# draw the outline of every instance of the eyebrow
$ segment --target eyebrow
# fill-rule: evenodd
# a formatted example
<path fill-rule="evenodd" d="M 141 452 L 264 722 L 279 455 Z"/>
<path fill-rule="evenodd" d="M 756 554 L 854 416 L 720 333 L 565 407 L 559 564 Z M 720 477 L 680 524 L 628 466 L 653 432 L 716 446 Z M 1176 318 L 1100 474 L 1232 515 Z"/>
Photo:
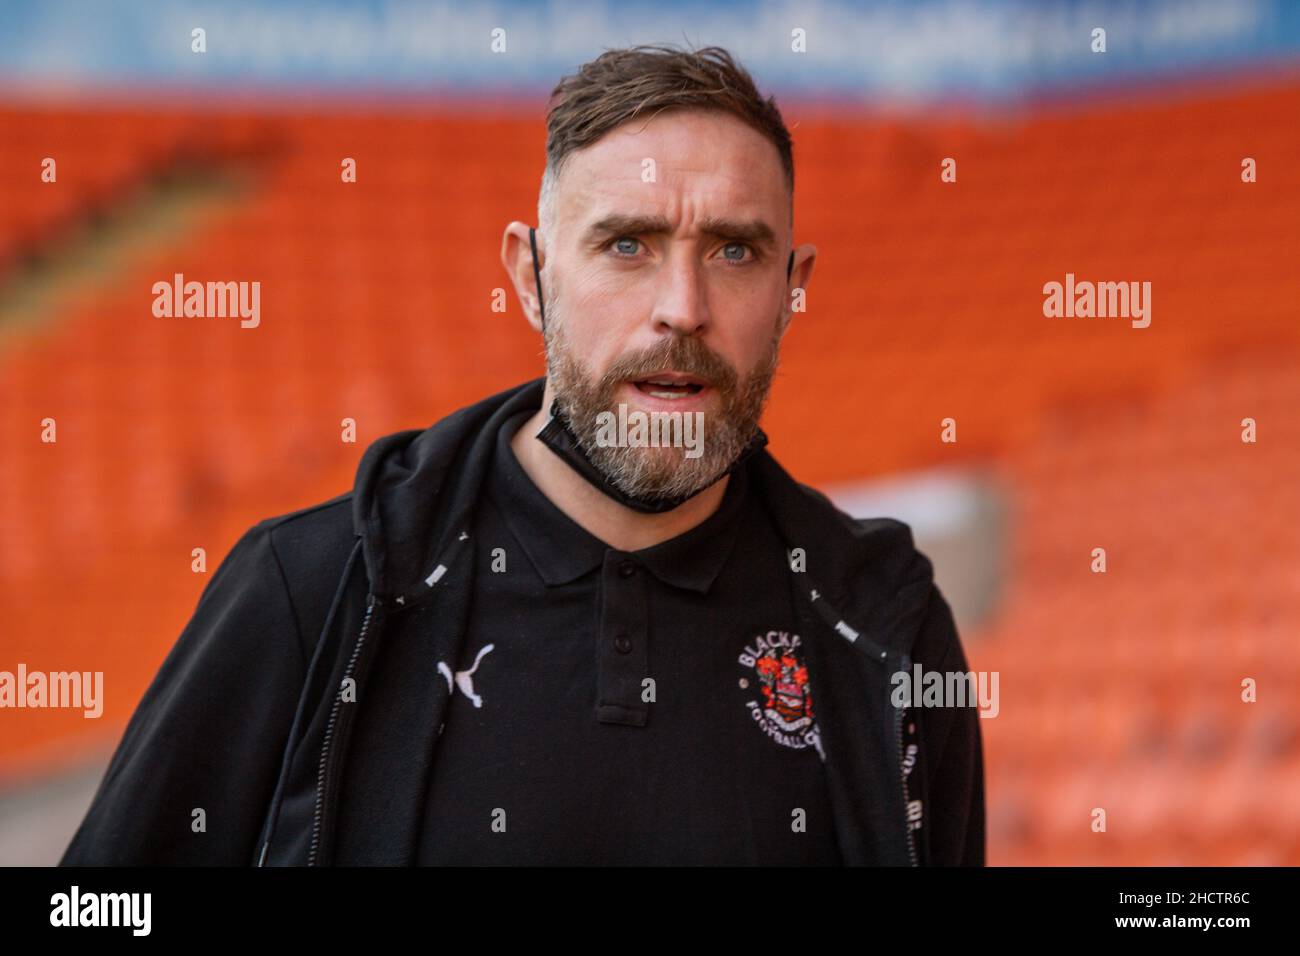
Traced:
<path fill-rule="evenodd" d="M 665 235 L 673 232 L 670 224 L 665 217 L 616 213 L 605 216 L 590 225 L 583 236 L 586 241 L 594 243 L 606 238 L 652 234 Z M 710 216 L 700 223 L 699 230 L 704 235 L 731 241 L 745 241 L 770 251 L 776 247 L 775 234 L 769 225 L 761 219 L 742 221 Z"/>

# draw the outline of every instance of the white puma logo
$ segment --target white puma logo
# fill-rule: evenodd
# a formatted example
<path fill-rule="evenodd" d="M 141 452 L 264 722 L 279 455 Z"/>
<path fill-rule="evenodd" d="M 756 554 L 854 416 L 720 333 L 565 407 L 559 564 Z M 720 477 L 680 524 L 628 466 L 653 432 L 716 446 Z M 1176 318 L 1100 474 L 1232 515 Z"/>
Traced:
<path fill-rule="evenodd" d="M 469 698 L 475 708 L 480 708 L 482 704 L 482 697 L 474 693 L 472 676 L 475 672 L 482 657 L 494 649 L 494 644 L 488 644 L 481 649 L 475 657 L 473 665 L 467 670 L 454 672 L 454 687 L 458 687 L 465 696 Z M 437 666 L 438 670 L 447 680 L 449 693 L 453 691 L 453 673 L 450 667 L 444 662 L 440 661 Z"/>

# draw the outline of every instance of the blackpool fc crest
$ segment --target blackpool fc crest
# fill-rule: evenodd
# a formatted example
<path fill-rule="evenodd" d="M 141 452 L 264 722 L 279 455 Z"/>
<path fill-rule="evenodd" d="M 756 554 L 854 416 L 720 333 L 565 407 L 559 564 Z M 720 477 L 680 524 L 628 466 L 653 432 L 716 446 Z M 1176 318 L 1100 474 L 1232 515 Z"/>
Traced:
<path fill-rule="evenodd" d="M 740 687 L 750 693 L 746 705 L 752 718 L 761 730 L 780 745 L 794 749 L 814 747 L 824 761 L 819 732 L 815 721 L 812 694 L 799 635 L 779 630 L 772 630 L 755 637 L 743 650 L 738 659 L 745 672 L 740 681 Z"/>

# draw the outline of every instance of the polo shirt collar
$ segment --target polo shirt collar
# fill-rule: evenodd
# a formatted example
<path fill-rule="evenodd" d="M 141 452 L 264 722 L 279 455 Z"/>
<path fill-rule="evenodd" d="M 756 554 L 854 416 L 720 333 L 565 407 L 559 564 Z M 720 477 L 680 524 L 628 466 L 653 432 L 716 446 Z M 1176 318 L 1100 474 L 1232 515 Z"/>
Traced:
<path fill-rule="evenodd" d="M 512 437 L 535 410 L 529 409 L 509 418 L 501 427 L 487 481 L 487 493 L 500 510 L 503 520 L 546 585 L 552 587 L 568 584 L 601 567 L 607 552 L 622 554 L 643 566 L 664 583 L 703 594 L 708 592 L 734 547 L 749 480 L 744 464 L 731 473 L 720 507 L 700 524 L 678 536 L 651 547 L 632 552 L 620 552 L 609 547 L 562 512 L 540 491 L 518 462 L 510 443 Z"/>
<path fill-rule="evenodd" d="M 741 513 L 747 492 L 747 468 L 743 465 L 731 473 L 723 498 L 717 510 L 700 524 L 682 534 L 654 546 L 630 553 L 631 558 L 646 566 L 659 580 L 671 585 L 704 594 L 708 592 L 725 564 L 732 550 L 739 530 Z"/>

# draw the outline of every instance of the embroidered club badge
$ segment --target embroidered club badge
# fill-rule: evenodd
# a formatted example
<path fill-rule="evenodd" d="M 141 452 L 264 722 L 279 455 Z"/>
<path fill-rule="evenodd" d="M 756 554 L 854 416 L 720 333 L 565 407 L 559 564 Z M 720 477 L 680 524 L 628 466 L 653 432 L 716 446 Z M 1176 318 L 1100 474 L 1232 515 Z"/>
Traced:
<path fill-rule="evenodd" d="M 800 643 L 800 635 L 778 630 L 771 630 L 754 638 L 743 650 L 738 659 L 745 672 L 739 685 L 750 693 L 745 705 L 761 730 L 780 745 L 799 750 L 814 747 L 824 761 L 819 732 L 814 715 L 812 693 Z"/>

